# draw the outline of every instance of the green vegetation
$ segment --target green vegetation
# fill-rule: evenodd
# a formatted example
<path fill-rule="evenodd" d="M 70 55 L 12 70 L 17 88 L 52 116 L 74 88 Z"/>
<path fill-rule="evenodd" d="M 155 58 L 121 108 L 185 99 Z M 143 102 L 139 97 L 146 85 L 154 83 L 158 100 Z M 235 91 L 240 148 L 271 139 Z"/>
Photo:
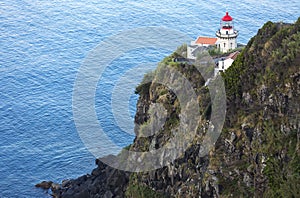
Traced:
<path fill-rule="evenodd" d="M 174 55 L 177 55 L 179 58 L 180 56 L 186 58 L 187 48 L 187 44 L 185 44 L 181 45 L 181 46 L 176 49 L 178 50 L 176 50 Z"/>
<path fill-rule="evenodd" d="M 274 123 L 265 122 L 264 128 L 266 140 L 262 146 L 263 147 L 262 151 L 267 154 L 266 166 L 264 170 L 264 174 L 268 177 L 269 183 L 268 187 L 269 187 L 265 193 L 265 197 L 295 197 L 300 194 L 300 154 L 298 149 L 297 151 L 297 131 L 295 130 L 288 134 L 284 134 L 278 130 L 274 127 Z"/>
<path fill-rule="evenodd" d="M 229 52 L 224 53 L 220 51 L 217 47 L 218 46 L 213 46 L 209 48 L 208 51 L 209 55 L 213 57 L 221 57 L 229 55 L 231 53 L 238 51 L 242 51 L 244 48 L 244 46 L 238 46 L 237 48 L 227 51 Z"/>
<path fill-rule="evenodd" d="M 126 198 L 164 198 L 166 197 L 159 193 L 158 193 L 155 191 L 146 186 L 142 185 L 130 185 L 130 186 L 127 190 L 125 194 Z"/>
<path fill-rule="evenodd" d="M 137 86 L 136 89 L 135 93 L 137 94 L 144 95 L 148 95 L 148 92 L 153 79 L 155 74 L 154 72 L 150 72 L 146 74 L 145 73 L 143 80 L 140 84 L 140 85 Z"/>
<path fill-rule="evenodd" d="M 128 198 L 167 198 L 161 193 L 159 193 L 153 190 L 149 187 L 145 185 L 141 184 L 138 183 L 136 179 L 137 179 L 137 175 L 140 173 L 132 173 L 130 177 L 129 185 L 128 186 L 125 193 L 125 197 Z"/>
<path fill-rule="evenodd" d="M 245 72 L 244 60 L 243 55 L 244 55 L 244 51 L 242 51 L 234 62 L 231 67 L 229 67 L 226 71 L 226 73 L 221 73 L 222 76 L 224 80 L 226 88 L 226 94 L 229 95 L 239 97 L 241 97 L 241 82 L 242 78 L 241 77 Z"/>
<path fill-rule="evenodd" d="M 213 47 L 212 48 L 208 50 L 208 52 L 211 56 L 215 56 L 223 54 L 225 53 L 223 53 L 215 46 Z"/>

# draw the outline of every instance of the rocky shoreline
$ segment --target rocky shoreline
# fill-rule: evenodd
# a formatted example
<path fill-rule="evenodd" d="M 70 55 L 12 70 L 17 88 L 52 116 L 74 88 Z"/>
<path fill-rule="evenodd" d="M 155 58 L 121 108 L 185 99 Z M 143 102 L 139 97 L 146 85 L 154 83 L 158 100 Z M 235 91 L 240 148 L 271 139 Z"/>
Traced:
<path fill-rule="evenodd" d="M 66 180 L 60 184 L 54 183 L 51 181 L 44 181 L 36 185 L 36 187 L 41 188 L 45 190 L 51 190 L 51 195 L 56 198 L 86 198 L 90 197 L 99 198 L 121 198 L 125 196 L 124 193 L 128 183 L 130 173 L 123 171 L 117 170 L 108 166 L 100 161 L 97 158 L 95 162 L 98 167 L 93 170 L 91 174 L 84 175 L 76 179 Z"/>

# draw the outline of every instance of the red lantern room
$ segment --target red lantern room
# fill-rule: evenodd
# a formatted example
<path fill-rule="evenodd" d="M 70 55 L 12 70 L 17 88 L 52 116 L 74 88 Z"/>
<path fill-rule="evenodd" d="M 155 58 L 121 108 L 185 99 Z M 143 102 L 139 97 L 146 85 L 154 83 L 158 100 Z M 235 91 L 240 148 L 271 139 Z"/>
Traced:
<path fill-rule="evenodd" d="M 221 28 L 224 29 L 233 29 L 233 19 L 228 13 L 227 11 L 226 14 L 221 20 Z"/>

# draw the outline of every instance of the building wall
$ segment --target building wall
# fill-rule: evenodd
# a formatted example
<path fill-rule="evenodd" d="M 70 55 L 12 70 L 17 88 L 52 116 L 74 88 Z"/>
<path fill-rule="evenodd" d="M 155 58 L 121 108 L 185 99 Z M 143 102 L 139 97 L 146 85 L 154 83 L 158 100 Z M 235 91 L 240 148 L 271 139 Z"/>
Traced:
<path fill-rule="evenodd" d="M 232 64 L 234 60 L 230 58 L 224 60 L 220 60 L 218 63 L 218 65 L 217 69 L 220 71 L 224 71 L 229 68 Z"/>
<path fill-rule="evenodd" d="M 237 39 L 235 38 L 228 39 L 224 39 L 218 38 L 217 45 L 221 52 L 228 52 L 230 50 L 237 48 Z"/>

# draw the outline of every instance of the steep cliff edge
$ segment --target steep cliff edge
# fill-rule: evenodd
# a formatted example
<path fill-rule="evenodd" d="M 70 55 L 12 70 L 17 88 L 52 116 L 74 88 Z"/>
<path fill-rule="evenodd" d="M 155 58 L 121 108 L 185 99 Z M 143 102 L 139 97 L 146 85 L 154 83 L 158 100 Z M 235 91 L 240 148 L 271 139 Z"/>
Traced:
<path fill-rule="evenodd" d="M 222 74 L 225 84 L 227 99 L 227 112 L 224 127 L 215 145 L 214 149 L 204 156 L 199 155 L 202 149 L 203 134 L 206 130 L 211 116 L 211 100 L 208 89 L 205 85 L 205 81 L 197 69 L 191 64 L 184 62 L 174 62 L 174 58 L 181 57 L 181 49 L 164 59 L 157 69 L 158 70 L 168 67 L 178 70 L 190 83 L 198 97 L 200 115 L 199 124 L 196 135 L 184 153 L 172 163 L 157 170 L 137 173 L 130 173 L 113 169 L 97 160 L 98 167 L 89 175 L 66 182 L 62 186 L 52 189 L 57 197 L 201 197 L 297 197 L 300 193 L 300 104 L 300 17 L 295 24 L 266 23 L 250 41 L 230 68 Z M 175 93 L 165 86 L 150 80 L 156 78 L 157 71 L 146 76 L 147 80 L 138 87 L 136 91 L 140 94 L 135 118 L 136 126 L 135 130 L 137 137 L 128 149 L 132 151 L 147 151 L 163 147 L 172 138 L 173 130 L 179 125 L 182 108 Z M 166 120 L 162 128 L 159 132 L 147 137 L 139 137 L 155 118 L 150 116 L 152 105 L 158 103 L 162 104 L 165 110 Z M 177 82 L 171 72 L 164 72 L 164 78 Z M 208 68 L 207 73 L 214 72 Z"/>
<path fill-rule="evenodd" d="M 299 96 L 300 90 L 300 18 L 294 25 L 267 22 L 259 31 L 257 35 L 250 41 L 234 63 L 222 76 L 224 78 L 227 96 L 227 112 L 225 125 L 213 151 L 206 156 L 201 158 L 198 154 L 201 146 L 194 143 L 185 153 L 183 157 L 176 160 L 172 166 L 162 168 L 158 170 L 145 173 L 135 173 L 131 175 L 127 195 L 132 198 L 138 191 L 136 186 L 146 186 L 168 197 L 214 197 L 218 196 L 273 197 L 292 197 L 300 194 L 300 124 L 299 120 L 300 114 Z M 201 76 L 195 71 L 189 72 L 194 69 L 188 65 L 180 63 L 176 67 L 191 81 L 201 97 L 200 101 L 200 108 L 209 120 L 209 99 L 205 93 Z M 152 84 L 147 91 L 139 92 L 143 95 L 147 95 L 147 102 L 160 102 L 165 98 L 171 106 L 176 107 L 176 99 L 172 103 L 172 93 L 160 91 L 164 88 L 158 85 Z M 161 146 L 167 138 L 169 129 L 165 129 L 162 135 L 158 135 L 147 140 L 136 139 L 132 148 L 144 146 L 150 144 L 155 139 Z M 147 110 L 149 104 L 141 97 L 139 104 L 143 104 Z M 148 113 L 137 111 L 137 117 L 144 117 Z M 169 116 L 176 117 L 176 112 L 172 111 Z"/>

